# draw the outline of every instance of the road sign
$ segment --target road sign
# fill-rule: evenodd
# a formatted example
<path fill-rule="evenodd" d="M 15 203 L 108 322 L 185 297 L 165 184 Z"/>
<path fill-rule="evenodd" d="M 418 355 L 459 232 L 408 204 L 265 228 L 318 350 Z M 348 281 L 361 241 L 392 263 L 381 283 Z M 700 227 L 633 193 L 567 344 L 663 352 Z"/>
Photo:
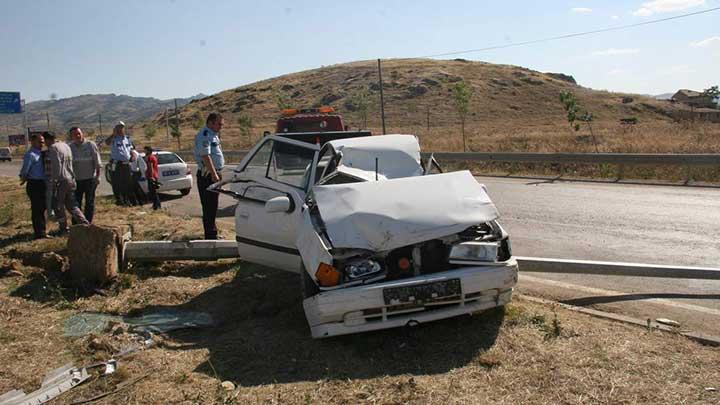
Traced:
<path fill-rule="evenodd" d="M 0 92 L 0 114 L 17 114 L 22 113 L 22 108 L 20 94 L 19 92 Z"/>
<path fill-rule="evenodd" d="M 26 145 L 26 139 L 25 134 L 16 134 L 14 135 L 8 135 L 8 146 L 17 146 Z"/>

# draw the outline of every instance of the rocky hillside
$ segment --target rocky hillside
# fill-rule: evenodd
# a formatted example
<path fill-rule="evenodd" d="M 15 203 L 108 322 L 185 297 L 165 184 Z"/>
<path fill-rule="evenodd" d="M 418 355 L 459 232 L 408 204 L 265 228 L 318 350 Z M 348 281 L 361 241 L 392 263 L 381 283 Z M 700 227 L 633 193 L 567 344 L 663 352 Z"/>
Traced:
<path fill-rule="evenodd" d="M 589 89 L 577 84 L 572 76 L 560 73 L 543 73 L 520 67 L 459 60 L 442 61 L 425 59 L 403 59 L 383 61 L 383 76 L 388 130 L 394 132 L 411 132 L 423 136 L 424 132 L 436 132 L 444 128 L 456 130 L 460 122 L 452 101 L 452 89 L 457 82 L 464 81 L 474 89 L 466 125 L 471 136 L 483 133 L 524 129 L 556 131 L 568 127 L 559 97 L 560 91 L 573 91 L 582 107 L 593 114 L 598 125 L 618 125 L 621 118 L 637 118 L 640 123 L 670 122 L 674 105 L 646 96 L 614 93 Z M 343 114 L 352 128 L 365 127 L 361 116 L 351 101 L 356 94 L 367 93 L 370 101 L 368 127 L 377 130 L 380 126 L 378 78 L 375 61 L 363 61 L 324 67 L 286 75 L 227 90 L 211 96 L 193 101 L 182 109 L 180 116 L 184 139 L 189 139 L 199 117 L 217 110 L 226 116 L 228 126 L 225 131 L 226 143 L 238 146 L 249 144 L 264 130 L 271 130 L 282 104 L 303 108 L 330 105 Z M 160 114 L 152 119 L 155 126 L 164 126 L 164 116 Z M 245 131 L 239 121 L 252 121 L 252 127 Z"/>
<path fill-rule="evenodd" d="M 26 114 L 30 127 L 43 130 L 47 128 L 47 112 L 52 130 L 63 130 L 73 125 L 77 125 L 91 129 L 97 130 L 98 124 L 98 114 L 102 114 L 103 127 L 105 132 L 110 130 L 112 123 L 122 120 L 130 125 L 150 118 L 166 108 L 174 108 L 174 100 L 163 100 L 147 97 L 134 97 L 126 95 L 104 94 L 91 94 L 55 100 L 46 100 L 31 102 L 25 106 Z M 18 115 L 11 116 L 0 116 L 0 127 L 3 131 L 7 131 L 7 127 L 12 127 L 17 133 L 22 126 L 22 116 Z M 206 97 L 203 94 L 188 98 L 178 99 L 178 105 L 183 106 L 194 99 Z"/>

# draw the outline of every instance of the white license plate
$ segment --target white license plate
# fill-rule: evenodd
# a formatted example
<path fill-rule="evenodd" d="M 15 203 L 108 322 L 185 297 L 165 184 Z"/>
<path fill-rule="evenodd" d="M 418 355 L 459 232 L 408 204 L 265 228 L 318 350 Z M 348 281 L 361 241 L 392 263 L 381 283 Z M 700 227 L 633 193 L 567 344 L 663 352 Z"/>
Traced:
<path fill-rule="evenodd" d="M 180 171 L 178 170 L 169 170 L 167 171 L 163 171 L 162 174 L 164 176 L 170 176 L 179 175 L 180 173 Z"/>

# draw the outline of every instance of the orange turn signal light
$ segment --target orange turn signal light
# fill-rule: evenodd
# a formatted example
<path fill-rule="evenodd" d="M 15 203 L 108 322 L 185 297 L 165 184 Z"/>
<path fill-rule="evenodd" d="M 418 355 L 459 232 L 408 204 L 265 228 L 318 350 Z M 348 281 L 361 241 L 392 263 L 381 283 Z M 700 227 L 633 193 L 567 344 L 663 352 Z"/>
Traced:
<path fill-rule="evenodd" d="M 292 116 L 297 114 L 298 112 L 298 110 L 294 108 L 287 108 L 282 110 L 282 115 L 285 116 Z"/>
<path fill-rule="evenodd" d="M 398 267 L 402 270 L 404 271 L 410 269 L 411 265 L 410 259 L 403 257 L 398 260 Z"/>
<path fill-rule="evenodd" d="M 319 113 L 333 113 L 334 111 L 333 107 L 329 106 L 320 106 L 318 110 Z"/>
<path fill-rule="evenodd" d="M 334 286 L 338 284 L 340 280 L 340 272 L 331 265 L 324 263 L 320 263 L 316 272 L 315 275 L 319 285 L 325 287 Z"/>

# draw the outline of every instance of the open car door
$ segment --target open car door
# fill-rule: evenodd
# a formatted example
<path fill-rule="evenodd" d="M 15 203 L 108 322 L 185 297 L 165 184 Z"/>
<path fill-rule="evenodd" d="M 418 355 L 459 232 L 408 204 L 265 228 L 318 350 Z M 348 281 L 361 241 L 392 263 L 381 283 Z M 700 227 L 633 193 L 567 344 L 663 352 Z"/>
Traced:
<path fill-rule="evenodd" d="M 302 208 L 307 191 L 312 185 L 310 180 L 314 178 L 317 164 L 319 145 L 302 142 L 276 136 L 264 137 L 250 152 L 235 171 L 233 177 L 221 192 L 230 194 L 238 200 L 235 215 L 235 227 L 239 253 L 242 259 L 259 264 L 295 272 L 302 271 L 302 260 L 296 246 L 296 241 L 302 218 Z"/>

